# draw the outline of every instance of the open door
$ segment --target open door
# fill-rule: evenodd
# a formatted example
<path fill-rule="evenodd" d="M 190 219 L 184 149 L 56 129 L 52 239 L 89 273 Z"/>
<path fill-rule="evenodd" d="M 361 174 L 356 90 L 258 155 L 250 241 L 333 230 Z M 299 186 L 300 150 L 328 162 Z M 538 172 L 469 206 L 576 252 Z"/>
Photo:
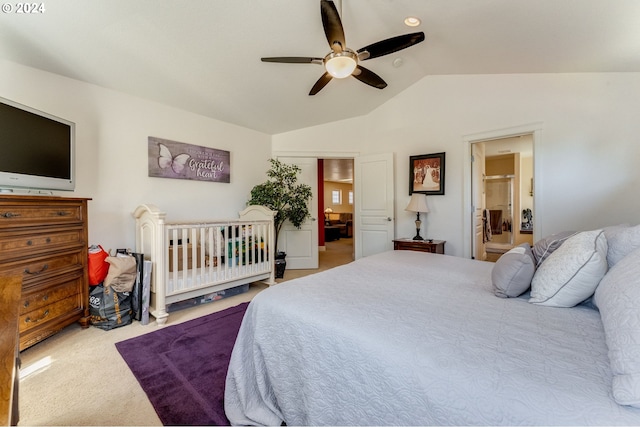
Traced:
<path fill-rule="evenodd" d="M 361 156 L 355 158 L 354 165 L 355 225 L 355 259 L 394 249 L 393 248 L 393 241 L 395 234 L 394 205 L 395 198 L 394 189 L 394 171 L 393 152 L 375 155 Z"/>
<path fill-rule="evenodd" d="M 279 250 L 286 252 L 287 269 L 315 269 L 319 267 L 318 258 L 318 237 L 317 214 L 318 195 L 317 184 L 317 158 L 277 157 L 281 162 L 289 164 L 294 164 L 300 167 L 302 171 L 299 177 L 299 182 L 311 186 L 313 196 L 309 204 L 309 210 L 312 216 L 298 229 L 289 222 L 285 222 L 280 232 L 278 246 Z"/>
<path fill-rule="evenodd" d="M 487 223 L 490 219 L 484 215 L 485 207 L 485 156 L 484 143 L 472 143 L 471 148 L 472 154 L 471 158 L 472 180 L 471 184 L 473 221 L 472 230 L 472 247 L 473 249 L 472 258 L 480 260 L 486 260 L 487 258 L 485 243 L 486 239 L 486 229 Z"/>

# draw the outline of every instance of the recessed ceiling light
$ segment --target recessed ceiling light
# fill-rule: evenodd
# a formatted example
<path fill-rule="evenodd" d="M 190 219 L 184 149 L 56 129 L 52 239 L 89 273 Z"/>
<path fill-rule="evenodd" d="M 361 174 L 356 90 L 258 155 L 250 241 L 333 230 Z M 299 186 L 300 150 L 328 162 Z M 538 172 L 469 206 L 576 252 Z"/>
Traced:
<path fill-rule="evenodd" d="M 410 17 L 405 18 L 404 22 L 406 26 L 414 27 L 418 26 L 421 24 L 421 20 L 419 18 L 412 16 L 408 16 Z"/>

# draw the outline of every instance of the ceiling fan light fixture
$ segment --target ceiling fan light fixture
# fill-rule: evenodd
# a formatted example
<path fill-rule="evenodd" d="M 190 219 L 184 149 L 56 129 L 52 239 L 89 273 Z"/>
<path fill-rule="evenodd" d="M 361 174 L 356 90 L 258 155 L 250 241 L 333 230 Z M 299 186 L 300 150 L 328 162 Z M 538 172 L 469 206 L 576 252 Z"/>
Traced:
<path fill-rule="evenodd" d="M 351 75 L 357 66 L 357 57 L 356 53 L 349 49 L 345 49 L 340 52 L 332 52 L 324 58 L 324 63 L 326 71 L 334 78 L 345 78 Z"/>
<path fill-rule="evenodd" d="M 404 24 L 410 27 L 416 27 L 420 25 L 421 24 L 421 20 L 417 17 L 413 16 L 410 16 L 406 18 L 405 17 Z"/>

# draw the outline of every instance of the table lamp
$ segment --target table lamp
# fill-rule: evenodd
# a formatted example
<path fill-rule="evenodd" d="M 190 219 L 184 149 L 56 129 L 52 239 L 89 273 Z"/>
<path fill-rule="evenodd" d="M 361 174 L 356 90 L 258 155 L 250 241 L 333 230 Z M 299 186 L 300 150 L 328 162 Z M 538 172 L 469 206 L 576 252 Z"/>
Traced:
<path fill-rule="evenodd" d="M 324 210 L 325 216 L 325 222 L 327 222 L 328 223 L 330 218 L 330 214 L 333 213 L 333 210 L 329 207 Z"/>
<path fill-rule="evenodd" d="M 417 213 L 416 222 L 415 220 L 417 234 L 412 240 L 424 240 L 424 238 L 420 236 L 421 221 L 420 218 L 420 212 L 426 213 L 430 212 L 427 205 L 426 195 L 419 193 L 413 193 L 409 203 L 405 209 L 406 211 L 415 212 Z"/>

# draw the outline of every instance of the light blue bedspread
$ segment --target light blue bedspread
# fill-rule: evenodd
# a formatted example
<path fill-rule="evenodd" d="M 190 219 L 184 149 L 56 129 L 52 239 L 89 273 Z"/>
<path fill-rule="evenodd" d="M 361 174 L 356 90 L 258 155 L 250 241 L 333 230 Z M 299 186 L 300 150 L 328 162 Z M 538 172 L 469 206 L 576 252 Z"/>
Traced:
<path fill-rule="evenodd" d="M 611 371 L 599 312 L 588 307 L 556 308 L 528 304 L 526 297 L 507 299 L 495 297 L 491 285 L 492 263 L 420 252 L 393 251 L 365 258 L 337 268 L 274 286 L 258 294 L 247 309 L 233 352 L 227 378 L 225 402 L 227 416 L 233 424 L 294 425 L 598 425 L 640 424 L 640 410 L 616 405 L 611 396 Z"/>

